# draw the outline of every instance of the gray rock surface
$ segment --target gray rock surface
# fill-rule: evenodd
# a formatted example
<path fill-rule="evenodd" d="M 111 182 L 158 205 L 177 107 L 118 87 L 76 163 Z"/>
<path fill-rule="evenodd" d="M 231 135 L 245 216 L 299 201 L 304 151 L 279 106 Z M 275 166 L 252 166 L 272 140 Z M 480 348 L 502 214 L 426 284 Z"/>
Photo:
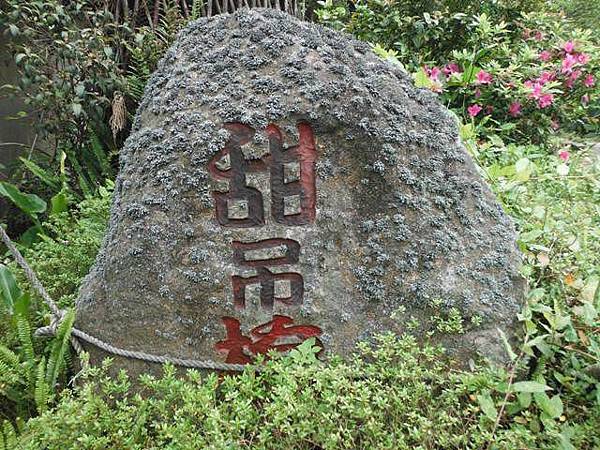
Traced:
<path fill-rule="evenodd" d="M 429 91 L 414 88 L 410 78 L 393 64 L 380 60 L 366 45 L 343 34 L 270 10 L 253 10 L 196 21 L 181 32 L 148 84 L 130 136 L 124 148 L 108 233 L 96 262 L 79 293 L 77 327 L 118 347 L 185 358 L 240 362 L 267 348 L 286 350 L 309 336 L 317 336 L 325 357 L 332 354 L 349 355 L 356 343 L 384 331 L 410 331 L 423 337 L 456 310 L 462 316 L 464 332 L 434 334 L 460 362 L 481 355 L 501 362 L 506 358 L 496 328 L 512 336 L 525 285 L 517 272 L 520 261 L 512 222 L 503 212 L 460 142 L 453 117 Z M 236 189 L 247 201 L 224 203 L 224 216 L 217 220 L 216 199 L 234 191 L 231 168 L 245 166 Z M 277 185 L 277 170 L 283 169 L 275 154 L 278 128 L 282 133 L 284 158 L 299 143 L 299 157 L 285 167 L 285 180 Z M 301 173 L 300 195 L 283 199 L 287 183 Z M 263 278 L 243 289 L 245 304 L 234 291 L 234 276 L 243 284 L 258 273 Z M 137 372 L 148 367 L 135 361 L 117 360 L 118 365 Z M 243 243 L 261 242 L 271 250 L 252 250 Z M 93 361 L 106 355 L 90 347 Z M 310 154 L 312 133 L 316 143 Z"/>

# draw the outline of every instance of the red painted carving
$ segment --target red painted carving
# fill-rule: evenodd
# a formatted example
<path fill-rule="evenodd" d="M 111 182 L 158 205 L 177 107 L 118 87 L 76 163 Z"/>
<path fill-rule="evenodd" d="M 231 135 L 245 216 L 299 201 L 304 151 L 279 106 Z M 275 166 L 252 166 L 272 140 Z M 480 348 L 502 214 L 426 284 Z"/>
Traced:
<path fill-rule="evenodd" d="M 272 311 L 275 301 L 290 305 L 298 305 L 302 303 L 304 288 L 303 279 L 300 274 L 291 272 L 279 273 L 272 273 L 266 266 L 273 266 L 297 263 L 299 259 L 300 245 L 295 240 L 275 238 L 251 243 L 233 242 L 234 254 L 233 258 L 236 263 L 243 266 L 256 268 L 257 275 L 246 278 L 234 275 L 232 280 L 234 299 L 234 306 L 238 309 L 245 309 L 246 301 L 245 287 L 249 285 L 260 284 L 260 302 L 262 308 Z M 266 250 L 283 246 L 286 252 L 283 256 L 267 259 L 247 259 L 246 252 L 254 250 Z M 275 281 L 288 281 L 290 285 L 290 297 L 275 297 Z"/>
<path fill-rule="evenodd" d="M 316 214 L 316 189 L 315 164 L 317 157 L 314 135 L 309 124 L 300 122 L 297 126 L 299 135 L 298 145 L 284 146 L 284 133 L 276 124 L 270 124 L 265 130 L 269 144 L 269 153 L 257 160 L 247 160 L 242 150 L 243 146 L 252 142 L 256 130 L 242 123 L 229 123 L 224 125 L 231 135 L 225 146 L 208 164 L 208 170 L 214 180 L 228 182 L 228 192 L 213 191 L 217 221 L 221 226 L 242 228 L 263 226 L 265 222 L 263 195 L 258 189 L 247 186 L 247 173 L 270 171 L 271 216 L 276 223 L 292 226 L 304 225 L 314 222 Z M 253 268 L 257 275 L 246 277 L 232 275 L 232 283 L 235 309 L 243 309 L 246 305 L 246 286 L 260 284 L 260 306 L 272 312 L 275 300 L 289 306 L 302 304 L 304 292 L 304 282 L 301 274 L 292 272 L 270 272 L 269 267 L 295 264 L 299 262 L 300 244 L 292 239 L 274 238 L 248 243 L 233 241 L 233 260 L 239 266 Z M 313 337 L 322 349 L 322 343 L 316 338 L 322 334 L 320 327 L 309 325 L 294 325 L 292 318 L 275 314 L 271 321 L 253 328 L 248 337 L 242 334 L 239 320 L 232 317 L 222 317 L 226 332 L 226 338 L 215 345 L 218 351 L 227 353 L 226 363 L 250 363 L 252 357 L 273 350 L 283 352 L 294 348 L 307 339 Z M 275 286 L 278 281 L 287 281 L 290 287 L 290 295 L 285 297 L 275 297 Z"/>
<path fill-rule="evenodd" d="M 242 146 L 251 142 L 255 132 L 251 127 L 240 123 L 229 123 L 224 125 L 231 135 L 223 150 L 213 157 L 208 165 L 208 171 L 215 180 L 228 180 L 229 188 L 227 193 L 213 191 L 217 220 L 224 227 L 250 227 L 261 226 L 265 224 L 262 193 L 258 190 L 246 185 L 246 173 L 270 170 L 271 212 L 273 219 L 278 223 L 294 226 L 307 224 L 314 221 L 316 213 L 316 195 L 315 164 L 317 157 L 314 136 L 310 125 L 306 123 L 298 123 L 299 141 L 298 145 L 283 147 L 284 136 L 277 124 L 270 124 L 265 130 L 269 140 L 269 154 L 258 160 L 246 160 L 242 151 Z M 290 163 L 299 163 L 299 178 L 285 181 L 285 166 Z M 229 206 L 234 203 L 243 204 L 245 208 L 245 217 L 230 217 Z M 299 197 L 298 211 L 286 213 L 285 203 L 293 197 Z M 218 164 L 225 156 L 229 156 L 229 167 L 225 169 L 218 168 Z"/>
<path fill-rule="evenodd" d="M 299 133 L 299 145 L 283 148 L 283 135 L 279 127 L 273 124 L 269 125 L 266 129 L 269 140 L 269 148 L 271 156 L 271 207 L 272 215 L 276 222 L 288 225 L 304 225 L 314 221 L 316 213 L 316 189 L 315 172 L 316 152 L 314 136 L 311 127 L 306 123 L 301 123 L 297 126 Z M 286 183 L 284 177 L 284 163 L 298 162 L 300 166 L 300 176 L 298 180 L 292 181 Z M 300 196 L 300 212 L 293 214 L 285 215 L 285 197 Z"/>
<path fill-rule="evenodd" d="M 230 317 L 223 317 L 222 320 L 226 330 L 226 338 L 215 345 L 218 351 L 227 353 L 226 363 L 245 364 L 251 362 L 253 356 L 260 354 L 265 354 L 271 350 L 283 352 L 293 349 L 309 338 L 314 337 L 317 345 L 324 348 L 318 337 L 323 333 L 319 327 L 310 325 L 293 325 L 293 318 L 279 315 L 274 315 L 271 321 L 253 328 L 250 332 L 250 337 L 244 336 L 241 331 L 240 323 L 237 319 Z"/>
<path fill-rule="evenodd" d="M 220 225 L 228 227 L 252 227 L 264 224 L 264 211 L 262 195 L 260 191 L 246 185 L 246 172 L 265 170 L 266 166 L 263 160 L 253 161 L 248 161 L 243 157 L 242 146 L 252 141 L 255 131 L 250 127 L 237 123 L 225 124 L 231 135 L 223 150 L 218 153 L 208 164 L 209 173 L 217 180 L 229 180 L 229 191 L 225 193 L 213 191 L 213 197 L 215 201 L 216 216 Z M 247 209 L 247 216 L 243 218 L 229 218 L 229 202 L 245 202 Z M 228 155 L 229 157 L 229 168 L 225 170 L 220 169 L 216 164 Z"/>

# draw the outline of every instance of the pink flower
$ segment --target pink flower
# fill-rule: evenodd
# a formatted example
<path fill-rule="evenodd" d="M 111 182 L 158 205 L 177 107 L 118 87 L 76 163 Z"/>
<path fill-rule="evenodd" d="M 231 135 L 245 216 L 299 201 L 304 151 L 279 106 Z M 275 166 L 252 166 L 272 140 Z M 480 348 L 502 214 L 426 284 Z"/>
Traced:
<path fill-rule="evenodd" d="M 492 79 L 492 75 L 488 73 L 483 70 L 480 70 L 476 76 L 478 85 L 479 84 L 487 84 L 491 83 Z"/>
<path fill-rule="evenodd" d="M 573 67 L 577 62 L 577 58 L 572 55 L 568 53 L 562 61 L 562 73 L 570 73 Z"/>
<path fill-rule="evenodd" d="M 441 71 L 438 67 L 434 66 L 433 68 L 429 69 L 428 70 L 428 75 L 431 80 L 437 80 L 441 72 Z"/>
<path fill-rule="evenodd" d="M 521 113 L 521 103 L 517 101 L 511 103 L 508 110 L 509 114 L 513 117 L 517 117 L 522 114 Z"/>
<path fill-rule="evenodd" d="M 555 74 L 551 72 L 547 71 L 543 71 L 538 79 L 538 83 L 540 83 L 542 85 L 555 79 Z"/>
<path fill-rule="evenodd" d="M 592 74 L 588 74 L 585 78 L 583 82 L 583 84 L 587 87 L 593 87 L 595 84 L 595 80 L 593 75 Z"/>
<path fill-rule="evenodd" d="M 563 48 L 567 53 L 571 53 L 574 51 L 575 45 L 573 41 L 568 41 L 563 44 Z"/>
<path fill-rule="evenodd" d="M 531 80 L 527 80 L 524 82 L 524 86 L 528 88 L 532 88 L 533 86 L 533 81 Z"/>
<path fill-rule="evenodd" d="M 545 108 L 549 106 L 553 103 L 553 94 L 543 94 L 538 100 L 538 104 L 540 108 Z"/>
<path fill-rule="evenodd" d="M 545 50 L 539 54 L 539 57 L 542 61 L 546 62 L 550 60 L 551 58 L 551 54 L 549 51 Z"/>
<path fill-rule="evenodd" d="M 566 163 L 569 160 L 570 154 L 568 151 L 564 150 L 560 152 L 559 155 L 558 155 L 561 160 Z"/>
<path fill-rule="evenodd" d="M 589 95 L 588 94 L 584 94 L 581 98 L 581 103 L 585 106 L 589 103 L 590 99 Z"/>
<path fill-rule="evenodd" d="M 538 42 L 543 40 L 543 33 L 540 31 L 536 31 L 534 38 Z"/>
<path fill-rule="evenodd" d="M 579 70 L 574 70 L 569 76 L 565 83 L 568 88 L 570 89 L 573 87 L 574 83 L 579 77 L 581 75 L 581 71 Z"/>
<path fill-rule="evenodd" d="M 477 104 L 470 105 L 467 109 L 469 116 L 473 117 L 477 116 L 482 109 L 482 107 Z"/>
<path fill-rule="evenodd" d="M 449 63 L 451 64 L 447 64 L 444 68 L 443 71 L 446 76 L 449 76 L 455 73 L 460 73 L 460 67 L 455 63 Z"/>
<path fill-rule="evenodd" d="M 535 83 L 532 88 L 532 91 L 529 96 L 530 98 L 539 99 L 541 98 L 542 94 L 542 85 L 538 83 Z"/>
<path fill-rule="evenodd" d="M 590 56 L 584 53 L 580 53 L 576 55 L 576 58 L 578 63 L 583 65 L 588 63 L 590 60 Z"/>

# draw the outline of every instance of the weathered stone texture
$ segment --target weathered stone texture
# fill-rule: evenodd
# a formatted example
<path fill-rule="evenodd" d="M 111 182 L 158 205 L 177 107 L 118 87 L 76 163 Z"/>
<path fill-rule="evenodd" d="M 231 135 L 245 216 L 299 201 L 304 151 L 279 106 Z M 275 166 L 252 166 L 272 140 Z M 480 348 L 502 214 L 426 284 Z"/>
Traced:
<path fill-rule="evenodd" d="M 186 358 L 225 360 L 214 346 L 226 337 L 222 317 L 239 318 L 244 333 L 280 314 L 294 318 L 295 323 L 320 326 L 324 354 L 349 354 L 357 341 L 386 330 L 404 332 L 414 316 L 420 323 L 418 335 L 434 327 L 434 318 L 456 307 L 465 319 L 465 334 L 438 336 L 461 361 L 478 353 L 500 361 L 504 358 L 496 327 L 512 335 L 523 291 L 512 221 L 503 213 L 460 142 L 454 119 L 431 92 L 413 87 L 410 77 L 393 64 L 380 60 L 365 44 L 328 29 L 300 21 L 274 10 L 253 10 L 196 21 L 180 33 L 149 82 L 123 153 L 108 233 L 99 256 L 79 295 L 77 327 L 119 347 Z M 246 228 L 223 227 L 215 220 L 214 183 L 206 166 L 231 137 L 224 123 L 243 123 L 256 130 L 253 141 L 245 147 L 245 154 L 258 158 L 269 149 L 264 129 L 273 122 L 283 129 L 288 146 L 298 143 L 297 123 L 309 123 L 316 139 L 316 220 L 302 226 L 287 226 L 270 220 L 268 173 L 247 175 L 247 183 L 261 190 L 265 201 L 266 226 Z M 231 276 L 254 273 L 233 263 L 232 241 L 247 242 L 273 238 L 289 238 L 301 243 L 299 262 L 285 268 L 303 275 L 304 291 L 302 304 L 289 306 L 276 302 L 272 313 L 253 301 L 237 312 L 234 308 Z M 470 323 L 475 316 L 481 319 L 480 326 Z"/>

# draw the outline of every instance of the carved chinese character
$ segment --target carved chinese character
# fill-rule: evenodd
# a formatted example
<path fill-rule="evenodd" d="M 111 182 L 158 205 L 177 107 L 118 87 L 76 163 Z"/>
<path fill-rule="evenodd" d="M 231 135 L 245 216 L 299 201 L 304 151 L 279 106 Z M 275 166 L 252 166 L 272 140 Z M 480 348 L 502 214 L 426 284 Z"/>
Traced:
<path fill-rule="evenodd" d="M 260 191 L 246 185 L 246 172 L 265 170 L 266 166 L 263 160 L 247 161 L 244 157 L 241 146 L 251 142 L 254 132 L 253 128 L 237 123 L 225 124 L 231 135 L 223 150 L 216 155 L 208 164 L 208 170 L 216 180 L 227 180 L 229 184 L 228 193 L 213 191 L 213 197 L 215 201 L 216 214 L 219 224 L 228 227 L 252 227 L 264 224 L 264 211 L 262 195 Z M 228 159 L 228 163 L 223 161 Z"/>
<path fill-rule="evenodd" d="M 316 194 L 315 169 L 316 153 L 314 137 L 310 126 L 306 123 L 298 123 L 299 139 L 298 145 L 286 148 L 283 147 L 283 135 L 279 127 L 273 124 L 269 125 L 266 130 L 269 140 L 269 149 L 271 156 L 271 210 L 273 218 L 276 222 L 288 225 L 304 225 L 314 221 L 316 210 Z"/>
<path fill-rule="evenodd" d="M 251 243 L 233 242 L 233 258 L 236 263 L 243 266 L 256 268 L 257 275 L 246 278 L 234 275 L 232 278 L 234 305 L 238 310 L 246 307 L 246 286 L 254 284 L 260 284 L 260 301 L 261 307 L 269 311 L 273 310 L 274 302 L 278 301 L 287 305 L 298 305 L 302 303 L 304 288 L 303 279 L 300 274 L 291 272 L 279 273 L 273 273 L 267 267 L 297 263 L 299 259 L 300 245 L 295 240 L 274 238 Z M 289 295 L 284 297 L 276 297 L 275 282 L 289 282 Z"/>
<path fill-rule="evenodd" d="M 279 315 L 274 315 L 271 321 L 253 328 L 250 332 L 250 337 L 244 336 L 241 331 L 240 323 L 237 319 L 230 317 L 223 317 L 222 321 L 226 330 L 226 338 L 215 345 L 216 349 L 221 352 L 227 352 L 226 363 L 246 364 L 251 362 L 251 357 L 260 354 L 265 354 L 271 350 L 283 352 L 293 349 L 309 338 L 314 337 L 318 346 L 322 349 L 323 345 L 318 338 L 322 332 L 320 328 L 312 325 L 293 325 L 293 318 Z"/>
<path fill-rule="evenodd" d="M 208 169 L 213 178 L 218 181 L 226 180 L 229 184 L 227 192 L 213 191 L 217 220 L 224 227 L 252 227 L 265 225 L 263 197 L 260 191 L 247 185 L 246 173 L 270 170 L 271 212 L 274 222 L 294 226 L 307 224 L 314 221 L 316 212 L 316 191 L 315 172 L 316 150 L 312 128 L 306 123 L 298 123 L 299 140 L 298 145 L 285 148 L 281 129 L 272 123 L 265 129 L 269 142 L 269 154 L 260 159 L 250 160 L 245 159 L 242 146 L 251 142 L 255 132 L 251 127 L 238 123 L 229 123 L 224 126 L 231 135 L 224 148 L 208 163 Z"/>

